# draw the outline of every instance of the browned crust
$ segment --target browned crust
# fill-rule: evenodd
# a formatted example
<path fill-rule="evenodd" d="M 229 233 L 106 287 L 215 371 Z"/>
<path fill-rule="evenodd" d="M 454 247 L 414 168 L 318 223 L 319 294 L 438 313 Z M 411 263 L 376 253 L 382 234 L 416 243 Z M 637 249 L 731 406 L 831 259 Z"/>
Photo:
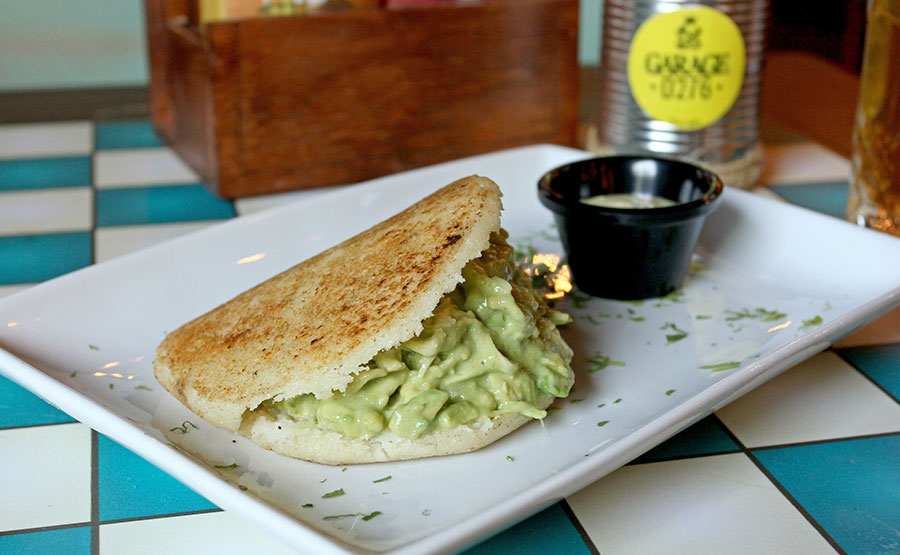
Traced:
<path fill-rule="evenodd" d="M 263 400 L 312 393 L 320 397 L 344 388 L 357 370 L 380 350 L 396 345 L 416 335 L 442 296 L 460 283 L 462 267 L 488 246 L 490 233 L 499 229 L 501 204 L 499 187 L 487 178 L 472 176 L 454 182 L 380 224 L 277 275 L 170 333 L 158 347 L 153 370 L 161 384 L 194 412 L 215 425 L 237 431 L 245 412 L 258 406 Z"/>

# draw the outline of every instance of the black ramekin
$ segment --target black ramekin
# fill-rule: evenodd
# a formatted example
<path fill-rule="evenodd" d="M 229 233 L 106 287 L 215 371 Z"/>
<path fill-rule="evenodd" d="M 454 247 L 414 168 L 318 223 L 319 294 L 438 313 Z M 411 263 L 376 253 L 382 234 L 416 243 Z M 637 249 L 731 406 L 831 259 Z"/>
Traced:
<path fill-rule="evenodd" d="M 601 297 L 632 300 L 663 296 L 680 287 L 686 275 L 705 217 L 715 209 L 723 189 L 722 180 L 712 172 L 687 162 L 657 157 L 610 156 L 585 160 L 558 167 L 543 175 L 537 184 L 540 202 L 553 212 L 575 284 L 582 292 Z M 676 201 L 675 205 L 656 208 L 610 208 L 584 204 L 580 199 L 608 193 L 645 193 Z"/>

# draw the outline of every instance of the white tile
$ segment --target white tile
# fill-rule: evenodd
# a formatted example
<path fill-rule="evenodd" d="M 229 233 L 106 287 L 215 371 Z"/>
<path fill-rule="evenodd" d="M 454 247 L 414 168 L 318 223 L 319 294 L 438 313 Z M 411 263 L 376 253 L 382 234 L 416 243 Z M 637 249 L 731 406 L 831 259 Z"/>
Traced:
<path fill-rule="evenodd" d="M 13 285 L 0 285 L 0 298 L 1 298 L 17 293 L 35 284 L 15 284 Z"/>
<path fill-rule="evenodd" d="M 779 185 L 838 181 L 848 179 L 850 172 L 850 164 L 848 160 L 837 154 L 815 143 L 803 142 L 805 143 L 788 143 L 766 146 L 765 151 L 764 166 L 762 171 L 761 182 L 765 184 L 775 184 Z"/>
<path fill-rule="evenodd" d="M 156 553 L 195 555 L 207 554 L 213 555 L 249 553 L 264 553 L 268 555 L 294 555 L 295 551 L 227 512 L 210 513 L 135 521 L 100 526 L 100 546 L 99 551 L 101 555 L 130 555 L 147 552 L 148 546 Z"/>
<path fill-rule="evenodd" d="M 834 550 L 744 454 L 740 453 L 627 466 L 620 469 L 567 499 L 568 503 L 601 554 L 608 555 L 652 553 L 681 554 L 713 553 L 744 554 L 776 553 L 833 554 Z"/>
<path fill-rule="evenodd" d="M 91 122 L 74 121 L 76 122 L 65 122 L 30 124 L 16 124 L 0 125 L 0 159 L 89 155 L 93 147 L 93 134 L 94 128 Z"/>
<path fill-rule="evenodd" d="M 898 307 L 856 331 L 840 341 L 836 343 L 835 347 L 846 347 L 900 343 L 900 307 Z"/>
<path fill-rule="evenodd" d="M 95 232 L 95 258 L 98 263 L 151 246 L 219 223 L 218 221 L 195 222 L 159 224 L 132 226 L 100 227 Z"/>
<path fill-rule="evenodd" d="M 786 444 L 900 431 L 900 406 L 856 370 L 831 351 L 826 351 L 785 372 L 717 412 L 719 419 L 748 447 Z"/>
<path fill-rule="evenodd" d="M 199 182 L 198 176 L 168 147 L 157 148 L 101 151 L 94 154 L 95 183 L 98 188 L 177 184 Z"/>
<path fill-rule="evenodd" d="M 0 193 L 0 236 L 34 234 L 71 231 L 85 231 L 92 228 L 93 194 L 90 187 L 48 189 L 6 192 Z"/>
<path fill-rule="evenodd" d="M 0 506 L 0 531 L 32 528 L 90 521 L 91 511 L 91 428 L 79 423 L 13 429 L 0 430 L 0 476 L 4 477 L 2 499 Z"/>

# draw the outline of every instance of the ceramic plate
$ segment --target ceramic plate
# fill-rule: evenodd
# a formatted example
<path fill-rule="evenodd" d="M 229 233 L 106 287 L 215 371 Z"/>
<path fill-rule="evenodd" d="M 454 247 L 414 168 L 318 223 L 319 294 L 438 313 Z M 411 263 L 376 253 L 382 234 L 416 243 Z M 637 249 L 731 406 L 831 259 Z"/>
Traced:
<path fill-rule="evenodd" d="M 278 456 L 230 433 L 209 426 L 173 399 L 154 379 L 151 366 L 155 347 L 168 331 L 268 277 L 384 219 L 458 177 L 476 173 L 494 178 L 505 192 L 503 224 L 519 252 L 556 271 L 550 279 L 562 288 L 566 277 L 558 263 L 561 250 L 550 214 L 536 201 L 536 183 L 542 172 L 590 154 L 554 146 L 532 146 L 443 164 L 376 180 L 221 224 L 155 247 L 78 271 L 0 300 L 0 371 L 87 424 L 134 450 L 223 508 L 238 513 L 287 543 L 315 552 L 429 552 L 463 548 L 589 484 L 696 421 L 900 303 L 900 241 L 816 213 L 735 190 L 726 190 L 721 206 L 707 221 L 685 288 L 665 298 L 630 303 L 598 300 L 573 292 L 556 302 L 575 319 L 563 334 L 575 350 L 576 388 L 543 422 L 535 421 L 483 450 L 465 455 L 342 468 L 323 466 Z"/>

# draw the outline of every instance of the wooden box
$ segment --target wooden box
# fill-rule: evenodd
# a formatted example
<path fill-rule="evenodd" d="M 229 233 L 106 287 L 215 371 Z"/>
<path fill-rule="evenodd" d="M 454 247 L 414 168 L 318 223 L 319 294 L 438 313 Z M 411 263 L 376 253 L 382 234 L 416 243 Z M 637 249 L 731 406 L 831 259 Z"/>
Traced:
<path fill-rule="evenodd" d="M 195 23 L 193 3 L 187 0 L 146 0 L 151 79 L 150 90 L 152 119 L 159 133 L 218 196 L 229 198 L 354 182 L 470 155 L 541 142 L 569 145 L 575 142 L 577 111 L 577 0 L 493 0 L 489 3 L 400 9 L 363 9 L 285 17 L 255 18 L 211 23 L 202 29 Z"/>

